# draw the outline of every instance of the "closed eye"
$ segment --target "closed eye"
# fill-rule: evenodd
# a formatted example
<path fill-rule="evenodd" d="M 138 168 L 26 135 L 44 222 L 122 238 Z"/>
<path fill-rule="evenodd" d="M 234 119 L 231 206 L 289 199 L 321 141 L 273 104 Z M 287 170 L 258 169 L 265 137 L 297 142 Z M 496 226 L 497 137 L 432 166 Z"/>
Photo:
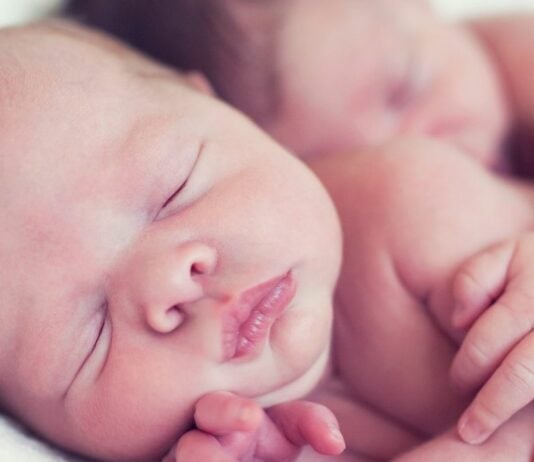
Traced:
<path fill-rule="evenodd" d="M 83 341 L 84 346 L 83 355 L 80 359 L 79 365 L 72 378 L 70 385 L 66 390 L 64 395 L 65 397 L 72 385 L 85 368 L 95 354 L 96 350 L 98 349 L 106 327 L 109 323 L 107 312 L 107 303 L 104 303 L 101 307 L 100 314 L 91 320 L 91 324 L 97 324 L 87 326 L 87 343 Z M 80 336 L 85 338 L 85 332 Z"/>
<path fill-rule="evenodd" d="M 161 210 L 166 209 L 184 190 L 188 184 L 191 177 L 195 169 L 203 151 L 205 143 L 203 142 L 199 145 L 198 152 L 189 170 L 187 177 L 180 185 L 165 201 L 162 206 Z"/>
<path fill-rule="evenodd" d="M 189 176 L 174 192 L 170 195 L 164 203 L 162 207 L 162 209 L 166 208 L 178 195 L 185 187 L 186 186 L 189 179 Z"/>

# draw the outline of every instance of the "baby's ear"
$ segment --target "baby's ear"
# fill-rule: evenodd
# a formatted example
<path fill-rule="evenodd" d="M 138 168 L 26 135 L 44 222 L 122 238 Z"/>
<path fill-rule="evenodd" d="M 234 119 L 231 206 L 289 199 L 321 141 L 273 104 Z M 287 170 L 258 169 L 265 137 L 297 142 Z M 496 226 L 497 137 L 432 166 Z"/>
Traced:
<path fill-rule="evenodd" d="M 215 92 L 211 84 L 204 74 L 198 71 L 189 71 L 184 73 L 184 77 L 187 82 L 195 89 L 200 92 L 212 96 L 216 96 Z"/>

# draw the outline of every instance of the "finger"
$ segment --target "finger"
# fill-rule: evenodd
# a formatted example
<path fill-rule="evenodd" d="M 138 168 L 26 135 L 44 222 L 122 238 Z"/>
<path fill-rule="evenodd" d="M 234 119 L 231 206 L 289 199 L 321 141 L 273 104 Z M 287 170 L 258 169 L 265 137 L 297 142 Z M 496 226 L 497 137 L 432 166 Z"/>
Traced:
<path fill-rule="evenodd" d="M 216 438 L 200 431 L 194 430 L 182 436 L 176 447 L 175 458 L 176 462 L 235 462 L 234 458 L 225 452 Z"/>
<path fill-rule="evenodd" d="M 252 400 L 238 396 L 229 392 L 214 392 L 204 396 L 196 403 L 194 419 L 197 427 L 202 430 L 208 433 L 219 436 L 238 431 L 253 431 L 259 426 L 263 416 L 263 412 L 260 406 Z"/>
<path fill-rule="evenodd" d="M 534 334 L 530 334 L 522 341 L 503 362 L 494 374 L 479 392 L 472 403 L 464 413 L 459 421 L 458 428 L 459 435 L 467 442 L 474 444 L 482 443 L 503 423 L 519 410 L 529 404 L 534 398 Z"/>
<path fill-rule="evenodd" d="M 308 444 L 312 446 L 317 452 L 327 455 L 339 455 L 345 448 L 345 441 L 340 431 L 337 419 L 330 409 L 320 404 L 299 400 L 278 405 L 268 411 L 273 421 L 277 424 L 284 434 L 294 445 L 299 447 Z"/>
<path fill-rule="evenodd" d="M 454 278 L 452 288 L 455 305 L 452 315 L 452 323 L 459 328 L 464 328 L 471 324 L 484 309 L 488 308 L 503 291 L 507 277 L 509 263 L 514 251 L 515 246 L 513 242 L 506 242 L 488 248 L 469 259 L 464 263 Z"/>
<path fill-rule="evenodd" d="M 488 379 L 511 349 L 525 336 L 531 331 L 533 321 L 534 295 L 530 295 L 521 288 L 528 282 L 521 280 L 511 283 L 501 298 L 480 317 L 471 328 L 464 340 L 453 361 L 451 369 L 451 377 L 454 383 L 462 389 L 471 390 L 479 387 Z"/>

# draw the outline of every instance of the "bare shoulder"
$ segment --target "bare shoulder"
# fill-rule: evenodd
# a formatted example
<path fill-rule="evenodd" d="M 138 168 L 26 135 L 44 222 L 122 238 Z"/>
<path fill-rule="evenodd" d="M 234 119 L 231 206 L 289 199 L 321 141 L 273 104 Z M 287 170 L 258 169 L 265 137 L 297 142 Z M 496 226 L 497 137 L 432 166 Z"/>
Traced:
<path fill-rule="evenodd" d="M 375 196 L 382 196 L 390 200 L 390 195 L 397 196 L 399 192 L 413 192 L 413 186 L 420 192 L 425 189 L 435 191 L 439 183 L 454 181 L 451 175 L 463 177 L 462 171 L 468 170 L 467 174 L 471 175 L 482 171 L 478 164 L 456 149 L 442 142 L 422 137 L 401 137 L 393 140 L 377 148 L 360 152 L 348 152 L 340 155 L 328 156 L 312 162 L 310 165 L 337 201 L 341 201 L 340 206 L 344 206 L 344 199 L 354 199 L 355 193 L 364 193 Z"/>
<path fill-rule="evenodd" d="M 491 200 L 493 207 L 496 199 L 510 189 L 504 181 L 484 169 L 473 159 L 445 143 L 427 138 L 408 138 L 404 137 L 392 141 L 376 149 L 359 153 L 349 153 L 322 159 L 311 164 L 311 166 L 323 182 L 332 196 L 342 218 L 357 220 L 361 214 L 365 214 L 367 219 L 373 210 L 372 218 L 382 220 L 400 220 L 411 219 L 431 212 L 435 213 L 441 210 L 445 214 L 469 209 L 476 203 L 478 207 Z M 490 195 L 485 199 L 480 197 L 481 190 Z M 380 227 L 386 223 L 380 222 Z"/>
<path fill-rule="evenodd" d="M 429 277 L 434 267 L 436 277 L 440 277 L 470 255 L 488 245 L 525 229 L 532 218 L 531 204 L 504 180 L 486 171 L 475 161 L 452 147 L 438 141 L 420 138 L 404 138 L 393 141 L 374 151 L 326 159 L 312 166 L 327 187 L 335 202 L 342 221 L 346 245 L 369 246 L 371 242 L 387 248 L 400 269 L 407 272 L 402 279 Z"/>

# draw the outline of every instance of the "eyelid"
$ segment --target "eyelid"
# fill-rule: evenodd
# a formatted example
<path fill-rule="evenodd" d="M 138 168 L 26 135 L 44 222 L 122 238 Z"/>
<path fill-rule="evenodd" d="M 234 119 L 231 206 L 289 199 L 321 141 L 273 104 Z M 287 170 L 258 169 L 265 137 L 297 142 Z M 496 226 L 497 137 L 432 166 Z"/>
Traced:
<path fill-rule="evenodd" d="M 90 347 L 83 356 L 76 371 L 72 377 L 72 379 L 64 394 L 65 398 L 69 391 L 72 386 L 77 380 L 80 375 L 83 375 L 85 370 L 92 359 L 101 342 L 102 337 L 107 325 L 108 325 L 109 321 L 107 314 L 107 303 L 104 303 L 101 307 L 100 312 L 101 314 L 97 317 L 99 318 L 92 322 L 100 321 L 98 327 L 94 330 L 96 330 L 96 334 L 93 341 L 91 342 Z"/>
<path fill-rule="evenodd" d="M 165 201 L 161 207 L 160 212 L 166 209 L 179 195 L 186 187 L 197 165 L 203 151 L 205 143 L 202 142 L 197 150 L 197 154 L 192 165 L 189 170 L 187 177 L 185 179 L 179 186 Z"/>
<path fill-rule="evenodd" d="M 183 182 L 167 199 L 163 204 L 161 208 L 161 209 L 165 209 L 176 197 L 183 190 L 187 184 L 190 176 L 190 172 L 187 177 Z"/>

